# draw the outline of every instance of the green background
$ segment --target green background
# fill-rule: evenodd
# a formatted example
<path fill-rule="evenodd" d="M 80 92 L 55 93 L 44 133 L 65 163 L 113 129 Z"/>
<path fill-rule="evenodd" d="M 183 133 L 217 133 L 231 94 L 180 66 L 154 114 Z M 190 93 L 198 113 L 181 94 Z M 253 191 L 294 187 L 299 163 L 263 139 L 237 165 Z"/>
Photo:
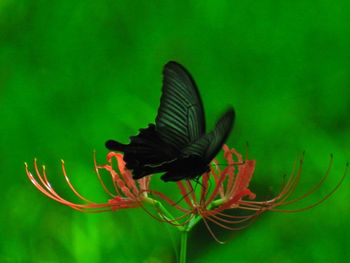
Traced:
<path fill-rule="evenodd" d="M 73 195 L 63 181 L 60 170 L 60 157 L 65 160 L 70 177 L 80 191 L 91 199 L 104 202 L 108 199 L 101 190 L 93 172 L 92 151 L 96 149 L 99 162 L 103 162 L 107 151 L 104 147 L 104 140 L 112 138 L 125 142 L 141 128 L 154 121 L 161 93 L 162 66 L 169 60 L 175 60 L 185 65 L 195 77 L 203 98 L 208 128 L 213 127 L 218 116 L 231 104 L 235 107 L 237 116 L 234 130 L 227 143 L 244 153 L 247 140 L 250 146 L 249 157 L 257 161 L 256 172 L 250 187 L 262 200 L 277 193 L 284 175 L 289 173 L 297 156 L 306 151 L 304 171 L 298 190 L 300 195 L 317 182 L 326 170 L 330 153 L 334 153 L 335 160 L 331 175 L 322 189 L 294 207 L 303 207 L 320 199 L 338 182 L 350 157 L 349 123 L 350 87 L 350 2 L 345 0 L 261 1 L 59 1 L 0 0 L 0 108 L 1 130 L 0 144 L 1 206 L 0 229 L 0 262 L 175 262 L 179 236 L 176 230 L 152 219 L 140 209 L 98 214 L 79 213 L 42 195 L 26 178 L 23 162 L 28 162 L 31 168 L 34 157 L 46 165 L 52 182 L 63 196 L 75 200 Z M 267 213 L 245 230 L 238 232 L 215 229 L 217 235 L 228 243 L 219 246 L 210 236 L 204 225 L 198 225 L 189 237 L 188 262 L 323 262 L 342 262 L 350 260 L 349 201 L 349 177 L 340 190 L 325 203 L 311 210 L 297 214 Z M 154 176 L 152 187 L 162 190 L 165 184 Z"/>

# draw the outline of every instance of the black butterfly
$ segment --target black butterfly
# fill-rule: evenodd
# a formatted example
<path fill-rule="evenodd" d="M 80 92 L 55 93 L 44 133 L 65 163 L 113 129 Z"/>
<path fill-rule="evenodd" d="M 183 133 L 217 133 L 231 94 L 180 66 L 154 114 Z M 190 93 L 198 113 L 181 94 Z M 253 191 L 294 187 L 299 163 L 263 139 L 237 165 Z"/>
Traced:
<path fill-rule="evenodd" d="M 205 123 L 203 105 L 199 92 L 195 83 L 189 72 L 180 64 L 171 61 L 164 65 L 162 94 L 157 116 L 154 124 L 150 124 L 147 128 L 141 129 L 138 135 L 130 137 L 130 144 L 123 144 L 113 140 L 106 141 L 106 147 L 110 150 L 114 150 L 124 152 L 124 160 L 128 169 L 132 170 L 134 179 L 138 179 L 151 174 L 161 172 L 166 172 L 160 177 L 164 181 L 177 181 L 183 179 L 195 179 L 205 172 L 209 170 L 209 164 L 219 151 L 227 138 L 232 128 L 235 115 L 232 107 L 227 110 L 221 117 L 216 124 L 215 129 L 209 133 L 205 133 Z"/>

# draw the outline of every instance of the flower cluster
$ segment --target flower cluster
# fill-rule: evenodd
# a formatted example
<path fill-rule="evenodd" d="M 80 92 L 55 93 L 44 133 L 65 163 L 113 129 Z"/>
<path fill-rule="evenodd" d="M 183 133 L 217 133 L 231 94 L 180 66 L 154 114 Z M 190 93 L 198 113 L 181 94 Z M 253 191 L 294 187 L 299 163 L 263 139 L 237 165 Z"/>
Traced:
<path fill-rule="evenodd" d="M 225 168 L 221 168 L 216 159 L 213 160 L 210 171 L 202 175 L 200 181 L 196 182 L 188 180 L 178 181 L 177 186 L 181 195 L 181 202 L 176 202 L 165 194 L 150 187 L 151 176 L 147 176 L 135 181 L 130 170 L 126 169 L 122 154 L 113 152 L 107 153 L 107 164 L 98 165 L 94 155 L 94 163 L 95 171 L 103 189 L 110 198 L 103 203 L 96 203 L 82 196 L 71 183 L 67 174 L 63 160 L 61 162 L 63 175 L 69 187 L 83 203 L 70 202 L 59 195 L 48 181 L 44 165 L 40 171 L 36 160 L 34 160 L 35 176 L 30 172 L 26 163 L 25 166 L 27 175 L 36 188 L 44 194 L 54 200 L 82 212 L 101 212 L 140 207 L 158 220 L 174 225 L 184 231 L 188 231 L 198 222 L 202 219 L 215 240 L 219 242 L 209 225 L 209 221 L 226 229 L 235 230 L 241 229 L 263 212 L 267 211 L 296 212 L 311 208 L 321 203 L 327 199 L 338 189 L 345 178 L 346 172 L 332 191 L 317 202 L 305 207 L 292 210 L 279 207 L 291 204 L 301 200 L 312 194 L 323 185 L 330 172 L 333 161 L 332 157 L 328 168 L 325 174 L 317 184 L 304 194 L 296 198 L 290 199 L 300 180 L 303 158 L 301 158 L 299 164 L 295 164 L 292 173 L 279 192 L 274 198 L 263 201 L 255 201 L 256 195 L 248 188 L 253 175 L 256 163 L 254 160 L 243 160 L 242 155 L 235 150 L 223 145 L 223 154 L 226 162 Z M 102 170 L 109 173 L 114 187 L 113 193 L 107 188 L 100 174 Z M 245 210 L 249 212 L 242 215 L 233 215 L 230 211 Z M 155 208 L 155 214 L 148 209 L 149 204 Z M 180 215 L 174 216 L 170 209 L 176 210 Z M 113 167 L 113 160 L 117 163 L 118 169 Z M 199 189 L 193 184 L 200 184 Z M 213 183 L 214 187 L 210 187 Z"/>

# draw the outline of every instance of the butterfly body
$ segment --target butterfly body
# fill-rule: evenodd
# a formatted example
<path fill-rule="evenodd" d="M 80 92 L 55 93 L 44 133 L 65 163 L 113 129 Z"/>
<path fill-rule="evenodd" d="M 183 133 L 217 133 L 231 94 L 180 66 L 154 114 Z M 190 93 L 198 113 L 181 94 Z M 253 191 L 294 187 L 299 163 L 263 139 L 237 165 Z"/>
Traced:
<path fill-rule="evenodd" d="M 185 158 L 179 158 L 168 167 L 169 168 L 166 173 L 161 176 L 161 179 L 166 182 L 169 181 L 178 181 L 184 179 L 192 179 L 196 178 L 206 172 L 209 172 L 210 170 L 208 163 L 204 162 L 200 157 L 196 156 L 189 156 Z"/>
<path fill-rule="evenodd" d="M 130 137 L 130 144 L 123 144 L 113 140 L 106 141 L 106 147 L 109 149 L 124 152 L 124 160 L 128 169 L 132 170 L 134 179 L 138 179 L 151 174 L 165 172 L 161 178 L 164 181 L 176 181 L 184 179 L 193 179 L 208 171 L 210 162 L 218 152 L 227 138 L 233 125 L 234 117 L 234 112 L 231 107 L 224 113 L 217 123 L 215 129 L 209 133 L 205 133 L 205 123 L 203 105 L 196 85 L 188 71 L 182 66 L 175 62 L 170 62 L 165 65 L 163 73 L 164 76 L 163 83 L 162 95 L 155 124 L 151 124 L 146 128 L 140 130 L 139 134 Z"/>

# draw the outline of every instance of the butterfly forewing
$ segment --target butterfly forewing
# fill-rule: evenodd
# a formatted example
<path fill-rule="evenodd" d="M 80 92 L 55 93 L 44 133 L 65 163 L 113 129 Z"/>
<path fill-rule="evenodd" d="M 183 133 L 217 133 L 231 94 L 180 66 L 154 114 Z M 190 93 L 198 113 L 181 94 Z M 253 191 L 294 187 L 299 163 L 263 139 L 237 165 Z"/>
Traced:
<path fill-rule="evenodd" d="M 227 138 L 232 128 L 235 116 L 233 108 L 230 108 L 224 113 L 218 121 L 213 131 L 203 135 L 198 139 L 183 149 L 177 160 L 173 164 L 175 165 L 170 165 L 171 169 L 168 169 L 166 173 L 160 178 L 164 181 L 176 181 L 184 179 L 194 179 L 206 172 L 209 171 L 209 164 L 219 151 Z"/>
<path fill-rule="evenodd" d="M 190 74 L 182 66 L 175 62 L 170 62 L 165 65 L 163 72 L 163 83 L 161 100 L 156 119 L 156 129 L 163 141 L 180 150 L 199 138 L 205 133 L 205 122 L 202 102 L 196 85 Z"/>

